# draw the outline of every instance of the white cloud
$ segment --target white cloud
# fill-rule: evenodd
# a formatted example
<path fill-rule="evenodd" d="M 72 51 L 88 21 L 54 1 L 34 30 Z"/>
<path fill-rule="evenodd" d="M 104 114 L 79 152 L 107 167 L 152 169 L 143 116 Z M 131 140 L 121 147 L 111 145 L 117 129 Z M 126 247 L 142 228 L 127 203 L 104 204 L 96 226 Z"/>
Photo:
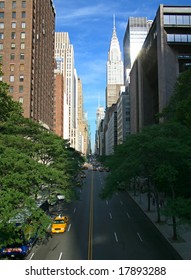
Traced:
<path fill-rule="evenodd" d="M 63 9 L 63 13 L 58 16 L 57 15 L 57 20 L 60 21 L 64 22 L 64 24 L 68 23 L 69 24 L 73 24 L 78 23 L 74 20 L 86 20 L 90 17 L 100 17 L 100 15 L 106 15 L 110 9 L 109 7 L 102 4 L 98 4 L 98 5 L 91 6 L 87 6 L 78 8 Z"/>

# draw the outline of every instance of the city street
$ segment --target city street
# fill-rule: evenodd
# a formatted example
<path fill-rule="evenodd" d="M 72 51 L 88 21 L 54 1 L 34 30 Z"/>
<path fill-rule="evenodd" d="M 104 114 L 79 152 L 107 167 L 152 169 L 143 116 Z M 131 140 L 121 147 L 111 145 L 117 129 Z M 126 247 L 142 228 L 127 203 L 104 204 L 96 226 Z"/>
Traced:
<path fill-rule="evenodd" d="M 179 255 L 175 251 L 151 222 L 132 199 L 126 192 L 117 192 L 111 199 L 105 200 L 100 199 L 99 195 L 104 185 L 104 180 L 108 173 L 89 170 L 85 171 L 87 177 L 83 179 L 84 185 L 82 189 L 79 189 L 80 195 L 79 200 L 67 205 L 63 203 L 56 206 L 58 211 L 69 217 L 69 221 L 67 231 L 62 234 L 56 234 L 48 238 L 42 242 L 38 242 L 26 259 L 43 260 L 56 260 L 60 259 L 73 260 L 125 260 L 155 260 L 180 259 Z"/>

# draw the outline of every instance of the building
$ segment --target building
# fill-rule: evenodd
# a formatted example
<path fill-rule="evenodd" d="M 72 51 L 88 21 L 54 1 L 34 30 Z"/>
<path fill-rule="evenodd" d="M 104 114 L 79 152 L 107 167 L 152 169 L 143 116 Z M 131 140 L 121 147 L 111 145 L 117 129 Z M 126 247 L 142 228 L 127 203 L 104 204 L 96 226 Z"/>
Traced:
<path fill-rule="evenodd" d="M 117 145 L 117 106 L 118 105 L 114 104 L 108 109 L 109 119 L 107 125 L 107 129 L 105 133 L 105 155 L 109 155 L 113 154 L 114 150 Z"/>
<path fill-rule="evenodd" d="M 74 142 L 74 138 L 75 132 L 74 133 L 75 121 L 75 114 L 74 91 L 74 84 L 75 80 L 74 73 L 74 51 L 73 46 L 70 42 L 69 36 L 68 32 L 55 32 L 55 58 L 58 63 L 59 61 L 59 68 L 64 77 L 64 105 L 63 103 L 64 109 L 63 107 L 64 115 L 64 123 L 63 121 L 64 129 L 64 139 L 68 139 L 69 140 L 72 147 L 74 148 L 75 144 Z"/>
<path fill-rule="evenodd" d="M 24 117 L 30 118 L 38 122 L 39 122 L 47 128 L 53 130 L 53 110 L 54 88 L 54 40 L 55 18 L 55 11 L 52 0 L 30 1 L 0 1 L 0 59 L 2 66 L 3 75 L 2 80 L 10 85 L 9 92 L 15 101 L 22 103 Z"/>
<path fill-rule="evenodd" d="M 63 109 L 64 99 L 63 101 L 64 93 L 63 89 L 64 87 L 64 82 L 63 75 L 60 73 L 55 71 L 55 85 L 54 104 L 54 132 L 59 136 L 63 138 L 63 127 L 64 120 Z"/>
<path fill-rule="evenodd" d="M 100 126 L 105 116 L 105 111 L 104 107 L 100 106 L 97 108 L 96 117 L 96 125 L 95 140 L 95 154 L 99 154 L 100 148 L 100 131 L 101 127 Z"/>
<path fill-rule="evenodd" d="M 191 67 L 191 6 L 170 6 L 160 5 L 155 18 L 143 45 L 142 49 L 135 62 L 130 73 L 130 84 L 131 124 L 131 133 L 136 133 L 146 126 L 158 123 L 158 120 L 155 115 L 160 112 L 167 106 L 171 96 L 172 96 L 175 84 L 179 73 Z"/>
<path fill-rule="evenodd" d="M 115 23 L 115 19 L 114 17 L 113 30 L 113 31 L 108 54 L 106 79 L 107 86 L 106 87 L 106 108 L 107 108 L 113 105 L 111 104 L 116 104 L 117 100 L 119 96 L 119 88 L 121 84 L 122 86 L 124 82 L 123 69 L 123 64 L 121 52 L 119 43 L 116 31 Z"/>
<path fill-rule="evenodd" d="M 125 86 L 122 86 L 120 92 L 119 98 L 117 104 L 117 143 L 118 145 L 123 143 L 126 139 L 126 138 L 130 133 L 130 108 L 129 97 L 129 93 L 125 90 Z"/>
<path fill-rule="evenodd" d="M 147 18 L 145 17 L 129 17 L 128 22 L 125 33 L 123 42 L 124 58 L 124 78 L 125 84 L 126 86 L 129 82 L 129 74 L 135 60 L 138 54 L 141 49 L 149 30 L 152 24 L 152 20 L 147 20 Z"/>
<path fill-rule="evenodd" d="M 82 154 L 87 156 L 89 153 L 89 131 L 87 119 L 86 115 L 84 111 L 83 104 L 84 104 L 83 99 L 83 91 L 82 82 L 80 78 L 78 76 L 78 116 L 77 120 L 78 126 L 78 143 L 77 150 L 81 152 Z"/>

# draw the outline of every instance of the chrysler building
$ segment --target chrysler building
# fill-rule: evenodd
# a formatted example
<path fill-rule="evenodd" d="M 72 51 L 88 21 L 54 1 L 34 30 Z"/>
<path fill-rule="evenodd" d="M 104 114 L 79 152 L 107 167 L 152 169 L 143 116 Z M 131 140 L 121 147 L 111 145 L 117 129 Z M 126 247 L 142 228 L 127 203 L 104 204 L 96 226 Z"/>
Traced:
<path fill-rule="evenodd" d="M 117 102 L 119 94 L 120 86 L 124 84 L 124 74 L 122 56 L 118 39 L 116 31 L 115 22 L 115 18 L 114 16 L 113 25 L 113 31 L 108 54 L 107 67 L 107 79 L 106 84 L 107 82 L 106 95 L 106 106 L 107 108 L 113 106 L 111 105 L 117 103 Z"/>

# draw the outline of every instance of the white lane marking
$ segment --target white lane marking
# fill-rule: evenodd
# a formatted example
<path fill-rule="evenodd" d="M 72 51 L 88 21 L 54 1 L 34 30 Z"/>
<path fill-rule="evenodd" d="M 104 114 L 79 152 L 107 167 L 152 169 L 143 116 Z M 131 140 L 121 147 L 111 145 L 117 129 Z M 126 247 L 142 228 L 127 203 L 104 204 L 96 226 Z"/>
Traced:
<path fill-rule="evenodd" d="M 61 252 L 59 256 L 59 259 L 60 261 L 63 253 Z"/>
<path fill-rule="evenodd" d="M 120 204 L 123 205 L 123 203 L 120 199 Z"/>
<path fill-rule="evenodd" d="M 139 233 L 137 231 L 137 234 L 141 242 L 143 242 L 143 241 Z"/>
<path fill-rule="evenodd" d="M 35 253 L 32 253 L 29 259 L 30 260 L 33 258 L 34 254 Z"/>
<path fill-rule="evenodd" d="M 106 203 L 108 206 L 108 201 L 106 199 Z"/>
<path fill-rule="evenodd" d="M 109 213 L 110 219 L 112 219 L 112 215 L 113 214 Z"/>
<path fill-rule="evenodd" d="M 73 212 L 75 215 L 76 209 L 75 207 Z"/>
<path fill-rule="evenodd" d="M 129 219 L 130 217 L 130 216 L 128 212 L 126 212 L 126 214 L 128 217 Z"/>
<path fill-rule="evenodd" d="M 71 225 L 70 223 L 68 227 L 68 233 L 70 231 Z"/>
<path fill-rule="evenodd" d="M 118 240 L 116 232 L 114 232 L 114 237 L 115 235 L 116 242 L 118 242 Z"/>

